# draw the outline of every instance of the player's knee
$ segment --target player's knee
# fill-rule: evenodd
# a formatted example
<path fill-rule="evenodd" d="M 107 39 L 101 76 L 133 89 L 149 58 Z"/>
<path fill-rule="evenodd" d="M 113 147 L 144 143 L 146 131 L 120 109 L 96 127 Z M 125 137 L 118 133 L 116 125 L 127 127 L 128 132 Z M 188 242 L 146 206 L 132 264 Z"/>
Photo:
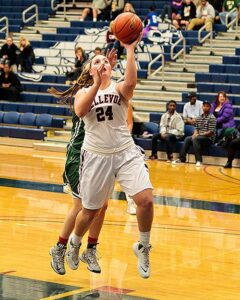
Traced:
<path fill-rule="evenodd" d="M 146 190 L 142 192 L 135 197 L 134 196 L 134 200 L 137 205 L 137 206 L 141 207 L 145 209 L 151 209 L 153 206 L 153 199 L 152 192 L 150 190 Z"/>
<path fill-rule="evenodd" d="M 85 220 L 88 222 L 90 222 L 99 214 L 100 210 L 101 209 L 92 210 L 84 208 L 83 209 L 83 213 L 82 211 Z"/>
<path fill-rule="evenodd" d="M 152 209 L 153 205 L 153 201 L 152 197 L 149 196 L 149 197 L 144 198 L 142 202 L 142 207 L 143 205 L 144 209 L 148 210 Z"/>

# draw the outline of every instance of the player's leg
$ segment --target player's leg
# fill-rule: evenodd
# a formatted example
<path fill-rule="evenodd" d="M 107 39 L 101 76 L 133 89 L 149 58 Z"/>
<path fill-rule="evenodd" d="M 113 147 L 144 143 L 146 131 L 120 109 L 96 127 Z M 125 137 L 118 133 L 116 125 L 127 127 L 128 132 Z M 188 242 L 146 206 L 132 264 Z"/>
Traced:
<path fill-rule="evenodd" d="M 99 237 L 101 231 L 105 216 L 105 214 L 108 205 L 106 200 L 101 210 L 99 214 L 94 220 L 90 227 L 89 231 L 87 248 L 86 248 L 80 256 L 81 261 L 82 261 L 88 265 L 88 270 L 89 270 L 96 273 L 100 273 L 102 271 L 98 262 L 99 258 L 97 252 L 98 237 Z"/>
<path fill-rule="evenodd" d="M 105 199 L 108 199 L 112 193 L 114 185 L 115 177 L 112 171 L 111 164 L 111 156 L 104 156 L 88 152 L 89 151 L 83 151 L 84 158 L 80 167 L 81 172 L 80 175 L 80 196 L 82 200 L 83 208 L 78 214 L 76 219 L 74 231 L 71 238 L 70 243 L 71 244 L 76 247 L 80 247 L 82 239 L 88 229 L 89 229 L 93 222 L 95 217 L 101 213 L 101 209 L 104 205 Z M 94 228 L 99 230 L 99 226 Z"/>
<path fill-rule="evenodd" d="M 118 161 L 125 162 L 121 167 L 117 175 L 117 179 L 122 187 L 126 193 L 132 197 L 137 206 L 136 212 L 137 216 L 139 231 L 139 242 L 135 243 L 133 247 L 135 253 L 138 258 L 138 270 L 140 275 L 144 278 L 148 278 L 150 275 L 150 264 L 149 260 L 150 240 L 150 234 L 153 218 L 153 202 L 152 187 L 151 183 L 149 179 L 149 175 L 147 167 L 145 163 L 143 155 L 137 147 L 133 147 L 133 148 L 123 151 L 121 159 Z"/>
<path fill-rule="evenodd" d="M 80 155 L 76 153 L 69 147 L 65 164 L 65 169 L 63 174 L 64 186 L 68 186 L 68 192 L 72 194 L 73 200 L 73 204 L 66 217 L 59 237 L 57 242 L 55 246 L 50 249 L 50 255 L 52 256 L 51 265 L 55 272 L 61 275 L 65 275 L 65 270 L 64 259 L 67 247 L 68 240 L 71 233 L 73 229 L 75 224 L 75 220 L 78 214 L 82 208 L 81 200 L 78 196 L 78 191 L 79 177 L 78 172 L 80 161 Z M 79 260 L 77 256 L 75 260 L 74 259 L 73 269 L 76 269 L 78 266 Z"/>
<path fill-rule="evenodd" d="M 50 250 L 50 254 L 52 257 L 51 265 L 54 271 L 60 275 L 64 275 L 65 273 L 64 258 L 67 247 L 67 245 L 68 239 L 74 227 L 76 217 L 81 209 L 82 208 L 81 201 L 80 199 L 75 199 L 74 197 L 73 202 L 73 204 L 66 217 L 59 237 L 58 241 L 55 246 L 53 246 Z"/>

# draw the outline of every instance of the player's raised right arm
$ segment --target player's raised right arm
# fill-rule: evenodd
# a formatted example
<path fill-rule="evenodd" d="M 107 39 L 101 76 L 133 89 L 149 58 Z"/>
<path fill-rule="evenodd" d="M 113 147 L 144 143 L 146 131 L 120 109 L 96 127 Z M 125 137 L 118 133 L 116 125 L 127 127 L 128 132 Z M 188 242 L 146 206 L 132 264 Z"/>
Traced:
<path fill-rule="evenodd" d="M 137 45 L 141 39 L 142 38 L 142 34 L 140 34 L 139 38 L 136 40 L 131 44 L 121 44 L 126 48 L 127 54 L 127 61 L 125 73 L 125 77 L 124 81 L 119 83 L 117 87 L 117 90 L 118 88 L 120 94 L 125 98 L 123 99 L 129 100 L 132 98 L 134 89 L 137 83 L 137 69 L 136 64 L 134 51 Z"/>

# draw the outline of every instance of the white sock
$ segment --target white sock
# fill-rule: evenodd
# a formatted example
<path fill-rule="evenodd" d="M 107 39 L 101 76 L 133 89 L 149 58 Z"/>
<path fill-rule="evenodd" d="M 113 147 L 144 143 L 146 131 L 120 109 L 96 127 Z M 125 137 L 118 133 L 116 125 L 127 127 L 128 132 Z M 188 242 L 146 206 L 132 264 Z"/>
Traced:
<path fill-rule="evenodd" d="M 150 231 L 148 232 L 140 232 L 140 241 L 138 241 L 142 244 L 147 246 L 148 244 L 149 246 L 150 238 Z"/>
<path fill-rule="evenodd" d="M 76 235 L 75 233 L 72 233 L 71 238 L 71 242 L 75 245 L 79 246 L 81 243 L 81 241 L 83 237 L 81 235 L 81 237 Z"/>

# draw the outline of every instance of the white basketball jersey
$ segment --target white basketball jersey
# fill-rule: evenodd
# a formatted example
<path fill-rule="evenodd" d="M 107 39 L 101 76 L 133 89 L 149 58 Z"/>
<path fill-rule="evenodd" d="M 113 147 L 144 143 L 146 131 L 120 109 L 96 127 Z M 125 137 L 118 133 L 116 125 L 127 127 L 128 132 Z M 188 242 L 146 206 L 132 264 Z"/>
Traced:
<path fill-rule="evenodd" d="M 135 144 L 127 127 L 127 121 L 128 107 L 122 100 L 119 94 L 116 90 L 116 82 L 112 81 L 108 88 L 102 90 L 98 90 L 89 112 L 84 116 L 83 120 L 85 124 L 85 136 L 82 148 L 89 151 L 104 153 L 114 153 L 125 149 Z M 84 90 L 87 91 L 89 87 Z"/>

